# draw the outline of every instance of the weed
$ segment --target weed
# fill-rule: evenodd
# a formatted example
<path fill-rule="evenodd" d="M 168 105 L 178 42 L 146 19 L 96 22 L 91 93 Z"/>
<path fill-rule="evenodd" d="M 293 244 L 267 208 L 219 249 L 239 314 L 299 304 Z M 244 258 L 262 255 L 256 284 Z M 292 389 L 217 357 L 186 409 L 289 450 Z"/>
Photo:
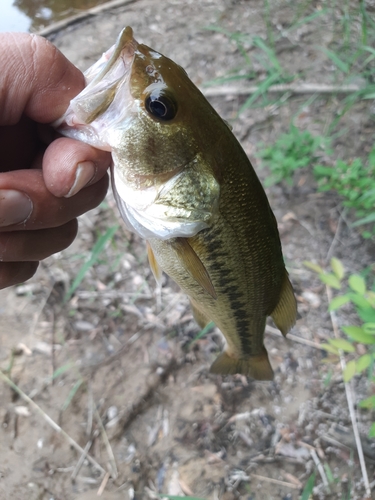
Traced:
<path fill-rule="evenodd" d="M 357 226 L 375 222 L 375 144 L 370 153 L 366 165 L 359 157 L 348 162 L 341 160 L 337 160 L 336 164 L 332 167 L 317 165 L 314 168 L 314 174 L 318 181 L 318 187 L 319 191 L 325 191 L 334 190 L 342 197 L 344 206 L 354 210 L 355 215 L 359 220 L 352 225 Z M 371 231 L 365 231 L 361 234 L 367 238 L 375 234 L 375 224 Z"/>
<path fill-rule="evenodd" d="M 374 370 L 375 362 L 375 290 L 368 288 L 364 277 L 359 274 L 350 274 L 345 281 L 345 268 L 339 259 L 333 258 L 331 262 L 332 272 L 326 272 L 319 266 L 310 262 L 305 262 L 305 265 L 317 273 L 322 282 L 333 288 L 345 292 L 334 297 L 329 304 L 329 311 L 335 311 L 347 304 L 351 303 L 356 311 L 360 324 L 345 326 L 341 328 L 347 338 L 339 338 L 329 339 L 327 344 L 322 344 L 322 348 L 335 356 L 339 356 L 340 350 L 350 357 L 343 371 L 343 380 L 348 383 L 355 375 L 366 373 L 370 382 L 375 382 Z M 360 403 L 361 408 L 375 409 L 375 396 L 371 396 Z M 357 354 L 356 344 L 362 344 L 367 351 L 361 355 Z M 375 421 L 370 428 L 369 437 L 375 437 Z"/>
<path fill-rule="evenodd" d="M 264 69 L 262 76 L 258 81 L 258 90 L 249 96 L 238 110 L 238 116 L 246 109 L 254 106 L 259 97 L 263 97 L 261 106 L 266 106 L 272 104 L 266 95 L 270 86 L 276 84 L 289 82 L 293 80 L 294 76 L 287 74 L 282 67 L 275 51 L 273 37 L 267 41 L 258 36 L 235 32 L 230 32 L 218 26 L 207 26 L 206 29 L 222 33 L 226 35 L 233 44 L 234 42 L 244 61 L 244 65 L 234 70 L 223 77 L 207 82 L 207 85 L 228 83 L 228 81 L 239 80 L 239 79 L 252 80 L 257 78 L 257 72 L 254 70 L 252 60 L 248 54 L 248 50 L 253 49 L 259 49 L 254 52 L 254 57 Z"/>
<path fill-rule="evenodd" d="M 299 500 L 309 500 L 311 497 L 313 489 L 315 482 L 315 475 L 316 477 L 315 471 L 309 478 L 302 492 L 301 499 Z"/>
<path fill-rule="evenodd" d="M 67 302 L 71 297 L 84 278 L 89 269 L 93 266 L 98 259 L 101 253 L 105 247 L 108 241 L 110 241 L 120 225 L 114 225 L 107 230 L 104 234 L 100 236 L 92 249 L 89 257 L 79 270 L 77 275 L 75 279 L 69 289 L 66 293 L 64 297 L 64 302 Z"/>
<path fill-rule="evenodd" d="M 269 167 L 271 174 L 265 179 L 265 185 L 270 186 L 284 181 L 289 185 L 293 185 L 293 176 L 296 170 L 309 166 L 317 159 L 317 152 L 322 149 L 329 146 L 330 141 L 322 136 L 313 136 L 308 130 L 302 131 L 292 124 L 288 133 L 282 134 L 273 145 L 262 150 L 257 154 L 263 161 L 263 165 Z"/>

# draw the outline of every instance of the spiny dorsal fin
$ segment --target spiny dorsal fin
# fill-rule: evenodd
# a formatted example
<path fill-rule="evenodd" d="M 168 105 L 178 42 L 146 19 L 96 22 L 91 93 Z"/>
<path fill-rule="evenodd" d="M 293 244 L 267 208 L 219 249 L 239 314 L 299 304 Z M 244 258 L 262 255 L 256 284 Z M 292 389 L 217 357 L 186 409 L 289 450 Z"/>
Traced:
<path fill-rule="evenodd" d="M 292 286 L 289 280 L 288 274 L 285 269 L 285 274 L 283 282 L 279 301 L 275 309 L 271 314 L 272 319 L 281 332 L 285 337 L 288 332 L 294 325 L 296 321 L 297 313 L 297 305 Z"/>
<path fill-rule="evenodd" d="M 149 242 L 147 241 L 146 240 L 147 251 L 149 263 L 151 269 L 156 281 L 159 286 L 161 286 L 162 282 L 162 274 L 163 272 L 156 259 L 153 251 Z"/>
<path fill-rule="evenodd" d="M 187 239 L 185 238 L 178 237 L 171 243 L 186 267 L 187 270 L 191 275 L 212 298 L 216 299 L 217 296 L 209 275 L 204 265 L 194 250 L 190 245 Z"/>

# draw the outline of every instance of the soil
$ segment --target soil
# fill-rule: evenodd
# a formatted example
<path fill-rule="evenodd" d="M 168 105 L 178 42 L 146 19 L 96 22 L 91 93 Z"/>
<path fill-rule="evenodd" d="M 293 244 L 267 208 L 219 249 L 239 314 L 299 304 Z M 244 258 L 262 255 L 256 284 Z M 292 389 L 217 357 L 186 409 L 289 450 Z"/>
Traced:
<path fill-rule="evenodd" d="M 373 263 L 373 246 L 351 228 L 334 195 L 317 193 L 309 168 L 299 174 L 295 188 L 277 186 L 266 190 L 280 228 L 284 255 L 298 301 L 300 317 L 290 339 L 284 340 L 268 325 L 265 343 L 275 370 L 274 382 L 255 382 L 242 376 L 221 377 L 209 374 L 209 367 L 224 344 L 217 329 L 192 343 L 199 331 L 192 318 L 187 299 L 167 276 L 161 289 L 157 289 L 147 262 L 145 244 L 126 230 L 119 218 L 111 193 L 101 206 L 80 218 L 80 235 L 70 248 L 44 261 L 35 277 L 26 284 L 0 292 L 0 368 L 39 406 L 40 412 L 5 383 L 0 384 L 0 499 L 58 500 L 119 499 L 154 499 L 163 494 L 225 500 L 297 500 L 312 473 L 316 473 L 313 499 L 363 499 L 365 492 L 339 363 L 330 363 L 318 344 L 333 336 L 325 288 L 303 264 L 306 259 L 324 264 L 335 254 L 349 270 L 356 271 Z M 337 76 L 322 49 L 336 47 L 342 35 L 338 27 L 343 14 L 339 5 L 295 29 L 290 29 L 297 7 L 302 18 L 323 9 L 318 2 L 271 1 L 268 23 L 263 0 L 202 0 L 198 3 L 191 0 L 140 0 L 72 25 L 50 37 L 65 55 L 84 71 L 113 43 L 122 26 L 132 25 L 136 38 L 180 63 L 198 86 L 244 64 L 238 48 L 224 34 L 205 29 L 209 25 L 265 37 L 270 26 L 277 35 L 276 53 L 282 67 L 305 82 L 334 84 Z M 299 127 L 320 135 L 343 106 L 343 98 L 336 95 L 288 96 L 276 105 L 249 109 L 234 119 L 245 97 L 231 94 L 209 98 L 224 120 L 233 120 L 234 130 L 261 177 L 268 175 L 255 156 L 260 144 L 270 144 L 282 132 L 287 131 L 293 118 Z M 366 155 L 373 144 L 373 118 L 369 101 L 358 102 L 339 122 L 334 154 L 341 159 Z M 99 237 L 118 223 L 120 227 L 67 303 L 61 300 Z M 366 439 L 374 414 L 356 409 L 370 484 L 375 485 L 375 442 Z M 356 404 L 373 390 L 365 377 L 356 376 L 351 384 Z M 263 66 L 249 49 L 258 78 L 262 76 Z M 71 444 L 60 429 L 64 430 L 99 466 Z M 338 322 L 353 321 L 350 310 L 344 310 Z"/>

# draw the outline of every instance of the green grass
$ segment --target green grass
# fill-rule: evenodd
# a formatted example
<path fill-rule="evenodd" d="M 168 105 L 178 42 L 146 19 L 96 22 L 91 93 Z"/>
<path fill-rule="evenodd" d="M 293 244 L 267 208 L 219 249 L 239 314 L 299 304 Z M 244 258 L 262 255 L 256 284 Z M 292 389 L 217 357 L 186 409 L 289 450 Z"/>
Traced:
<path fill-rule="evenodd" d="M 267 186 L 273 185 L 285 181 L 289 186 L 293 185 L 294 179 L 294 173 L 301 168 L 312 166 L 318 157 L 318 151 L 322 152 L 325 148 L 329 146 L 329 140 L 321 136 L 314 136 L 307 130 L 302 131 L 292 124 L 288 133 L 283 134 L 270 146 L 260 150 L 258 155 L 262 160 L 262 166 L 267 166 L 270 172 L 264 183 Z"/>
<path fill-rule="evenodd" d="M 346 364 L 343 373 L 343 382 L 349 382 L 355 375 L 366 374 L 370 385 L 375 383 L 375 376 L 374 372 L 375 364 L 375 282 L 372 273 L 362 273 L 368 274 L 367 281 L 362 274 L 350 273 L 346 278 L 346 272 L 340 259 L 332 258 L 331 263 L 331 272 L 324 271 L 319 265 L 305 261 L 305 265 L 318 274 L 321 281 L 330 287 L 340 292 L 330 302 L 328 311 L 338 311 L 341 307 L 350 304 L 356 313 L 358 321 L 356 325 L 349 325 L 341 326 L 344 337 L 329 339 L 327 344 L 322 344 L 322 348 L 332 355 L 337 360 L 341 351 L 346 355 Z M 375 410 L 375 396 L 371 395 L 360 403 L 360 407 L 371 410 Z M 375 438 L 375 421 L 369 430 L 369 437 Z M 360 355 L 356 348 L 356 344 L 361 344 L 366 352 Z M 372 286 L 368 286 L 371 277 Z"/>
<path fill-rule="evenodd" d="M 119 227 L 118 223 L 108 228 L 106 232 L 99 236 L 91 251 L 89 256 L 79 270 L 76 277 L 73 282 L 69 289 L 66 293 L 64 297 L 64 302 L 69 301 L 75 291 L 81 283 L 85 277 L 87 273 L 94 265 L 98 260 L 106 245 L 110 241 L 111 241 L 116 231 L 117 231 Z"/>
<path fill-rule="evenodd" d="M 375 145 L 374 145 L 365 163 L 361 158 L 355 158 L 348 161 L 338 160 L 330 167 L 319 165 L 314 166 L 314 174 L 318 181 L 318 187 L 319 191 L 334 191 L 341 197 L 343 206 L 353 210 L 357 220 L 352 226 L 371 225 L 370 229 L 362 232 L 363 237 L 369 238 L 375 234 L 375 192 Z"/>

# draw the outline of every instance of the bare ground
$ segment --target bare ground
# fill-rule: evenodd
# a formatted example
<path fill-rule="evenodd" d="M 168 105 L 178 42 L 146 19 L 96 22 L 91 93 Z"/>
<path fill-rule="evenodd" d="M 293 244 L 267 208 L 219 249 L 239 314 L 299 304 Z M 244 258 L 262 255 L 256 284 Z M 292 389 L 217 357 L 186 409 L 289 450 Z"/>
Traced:
<path fill-rule="evenodd" d="M 67 304 L 61 300 L 100 234 L 120 221 L 111 195 L 103 205 L 80 219 L 80 236 L 69 249 L 46 260 L 29 284 L 0 292 L 0 368 L 99 465 L 94 465 L 36 410 L 5 383 L 0 384 L 0 499 L 77 499 L 151 499 L 160 493 L 209 499 L 296 500 L 314 470 L 317 473 L 313 499 L 364 499 L 365 491 L 354 442 L 340 366 L 324 363 L 325 354 L 317 345 L 333 335 L 324 287 L 303 265 L 304 259 L 325 262 L 333 254 L 342 259 L 348 269 L 356 270 L 373 263 L 373 247 L 362 240 L 341 217 L 338 201 L 331 196 L 318 194 L 308 170 L 299 176 L 297 189 L 273 188 L 267 191 L 278 220 L 285 258 L 296 291 L 300 315 L 292 340 L 285 341 L 268 326 L 266 344 L 276 373 L 273 383 L 256 383 L 241 376 L 219 377 L 208 374 L 209 367 L 223 343 L 216 329 L 191 345 L 198 332 L 185 297 L 168 278 L 159 292 L 148 267 L 144 243 L 128 233 L 122 225 Z M 51 39 L 80 69 L 86 69 L 115 39 L 122 26 L 131 25 L 137 38 L 180 63 L 198 86 L 244 63 L 239 53 L 224 35 L 203 29 L 210 24 L 265 37 L 264 1 L 204 0 L 200 2 L 169 0 L 160 2 L 141 0 L 67 28 Z M 286 1 L 270 2 L 270 26 L 281 35 L 275 48 L 281 65 L 308 82 L 331 83 L 336 79 L 331 64 L 318 47 L 333 47 L 341 35 L 336 26 L 342 14 L 340 7 L 288 32 L 297 5 Z M 259 143 L 269 143 L 288 128 L 293 117 L 299 127 L 321 134 L 343 104 L 337 96 L 320 96 L 307 105 L 308 96 L 292 97 L 280 105 L 246 111 L 234 123 L 234 131 L 257 168 L 255 154 Z M 339 122 L 343 133 L 335 143 L 336 155 L 347 158 L 363 155 L 373 144 L 373 123 L 368 102 L 358 104 Z M 375 481 L 375 446 L 365 438 L 375 416 L 358 409 L 358 420 L 370 483 Z M 211 102 L 226 120 L 233 119 L 244 97 L 211 97 Z M 368 395 L 368 381 L 357 376 L 352 384 L 356 403 Z M 299 3 L 300 16 L 316 12 L 320 5 Z M 255 62 L 259 76 L 263 67 Z"/>

